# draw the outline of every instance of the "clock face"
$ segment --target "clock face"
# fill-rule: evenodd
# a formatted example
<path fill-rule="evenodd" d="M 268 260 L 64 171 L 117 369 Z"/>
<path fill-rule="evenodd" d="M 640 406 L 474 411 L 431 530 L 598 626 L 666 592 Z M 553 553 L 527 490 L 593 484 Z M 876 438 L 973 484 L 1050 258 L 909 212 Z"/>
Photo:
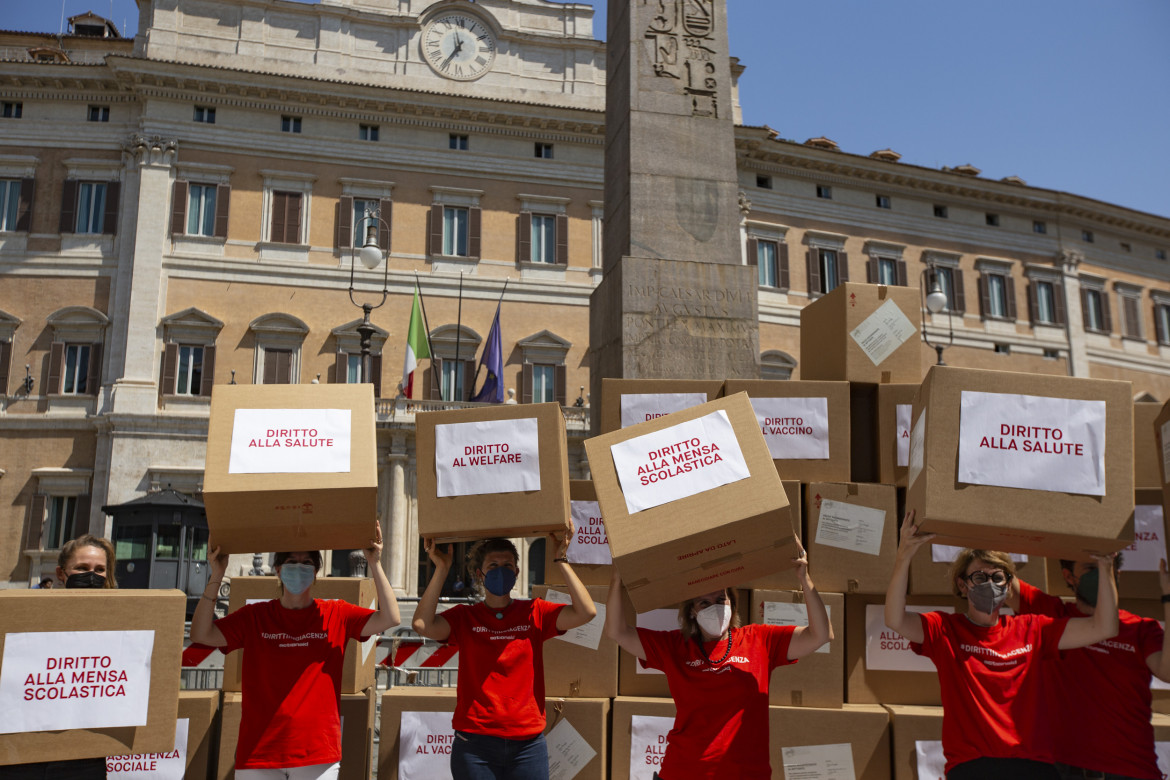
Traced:
<path fill-rule="evenodd" d="M 496 40 L 490 29 L 476 17 L 457 13 L 437 17 L 425 27 L 421 44 L 423 57 L 431 68 L 437 73 L 451 79 L 467 81 L 479 78 L 491 68 L 496 54 Z"/>

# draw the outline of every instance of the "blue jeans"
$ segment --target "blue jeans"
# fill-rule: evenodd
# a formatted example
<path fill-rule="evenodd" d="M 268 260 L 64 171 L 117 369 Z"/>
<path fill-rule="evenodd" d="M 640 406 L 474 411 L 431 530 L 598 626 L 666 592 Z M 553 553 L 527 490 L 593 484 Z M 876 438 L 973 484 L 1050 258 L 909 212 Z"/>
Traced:
<path fill-rule="evenodd" d="M 454 780 L 548 780 L 549 766 L 547 747 L 543 734 L 524 740 L 515 740 L 460 731 L 455 731 L 451 754 L 451 770 Z"/>

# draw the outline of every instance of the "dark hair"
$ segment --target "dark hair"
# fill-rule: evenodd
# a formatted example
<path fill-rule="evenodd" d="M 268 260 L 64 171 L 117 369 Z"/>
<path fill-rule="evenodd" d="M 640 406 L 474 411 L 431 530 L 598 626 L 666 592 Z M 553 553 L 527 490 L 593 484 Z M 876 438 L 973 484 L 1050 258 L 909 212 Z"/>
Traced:
<path fill-rule="evenodd" d="M 53 577 L 45 576 L 40 579 L 40 584 L 42 587 L 47 583 L 51 584 L 55 581 Z"/>
<path fill-rule="evenodd" d="M 482 596 L 485 592 L 481 578 L 475 576 L 476 572 L 481 570 L 486 556 L 493 553 L 507 553 L 513 557 L 514 564 L 518 567 L 520 563 L 519 553 L 515 545 L 509 539 L 497 537 L 481 540 L 474 545 L 467 554 L 468 566 L 474 590 Z"/>
<path fill-rule="evenodd" d="M 683 636 L 692 639 L 701 640 L 702 633 L 695 618 L 691 614 L 691 610 L 699 597 L 682 602 L 679 607 L 678 619 Z M 738 628 L 742 625 L 738 611 L 738 594 L 736 588 L 725 588 L 724 591 L 728 599 L 728 604 L 732 610 L 730 628 Z"/>
<path fill-rule="evenodd" d="M 79 549 L 92 546 L 104 551 L 106 558 L 106 571 L 104 581 L 104 588 L 111 589 L 116 589 L 117 585 L 115 577 L 116 561 L 114 548 L 109 540 L 89 534 L 85 534 L 66 543 L 62 548 L 58 557 L 58 567 L 64 571 L 73 557 Z"/>
<path fill-rule="evenodd" d="M 1068 569 L 1071 573 L 1075 568 L 1076 561 L 1066 559 L 1060 559 L 1060 565 L 1062 569 Z M 1114 570 L 1119 572 L 1122 568 L 1124 557 L 1122 552 L 1117 552 L 1114 562 Z"/>
<path fill-rule="evenodd" d="M 320 572 L 322 565 L 322 556 L 319 550 L 311 550 L 309 551 L 304 551 L 310 558 L 316 572 Z M 282 566 L 295 552 L 277 552 L 274 557 L 274 568 Z"/>

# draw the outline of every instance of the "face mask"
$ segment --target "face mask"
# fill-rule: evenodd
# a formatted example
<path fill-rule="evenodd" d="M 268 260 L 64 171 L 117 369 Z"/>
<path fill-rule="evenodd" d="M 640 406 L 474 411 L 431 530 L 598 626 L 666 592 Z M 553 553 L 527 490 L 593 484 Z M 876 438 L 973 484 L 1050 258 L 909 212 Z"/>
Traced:
<path fill-rule="evenodd" d="M 1000 607 L 1006 599 L 1008 594 L 1008 584 L 996 585 L 990 581 L 983 584 L 970 586 L 967 593 L 968 598 L 972 606 L 979 612 L 990 614 Z"/>
<path fill-rule="evenodd" d="M 315 568 L 312 564 L 292 563 L 285 563 L 280 568 L 279 577 L 286 590 L 291 594 L 298 595 L 305 592 L 313 583 L 315 576 Z"/>
<path fill-rule="evenodd" d="M 720 637 L 726 632 L 730 623 L 732 611 L 730 606 L 726 604 L 713 604 L 696 613 L 695 618 L 699 626 L 707 636 Z"/>
<path fill-rule="evenodd" d="M 517 577 L 517 573 L 508 568 L 502 567 L 498 567 L 488 571 L 484 576 L 484 587 L 490 593 L 497 596 L 504 596 L 510 593 L 516 582 Z"/>
<path fill-rule="evenodd" d="M 1085 572 L 1078 580 L 1075 590 L 1077 597 L 1089 605 L 1095 607 L 1097 602 L 1099 582 L 1099 573 L 1097 569 L 1092 569 Z"/>
<path fill-rule="evenodd" d="M 65 584 L 65 588 L 88 588 L 92 589 L 105 588 L 106 577 L 93 571 L 86 571 L 73 574 L 68 577 Z"/>

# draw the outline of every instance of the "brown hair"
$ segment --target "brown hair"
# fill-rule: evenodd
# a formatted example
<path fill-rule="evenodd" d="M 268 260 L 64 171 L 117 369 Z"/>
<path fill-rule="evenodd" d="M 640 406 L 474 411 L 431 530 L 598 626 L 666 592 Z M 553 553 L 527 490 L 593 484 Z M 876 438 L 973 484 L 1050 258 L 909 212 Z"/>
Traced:
<path fill-rule="evenodd" d="M 683 602 L 679 605 L 678 618 L 682 635 L 689 639 L 702 640 L 702 633 L 695 619 L 691 614 L 692 608 L 699 599 L 696 597 Z M 724 592 L 727 596 L 729 605 L 732 612 L 730 624 L 730 628 L 739 628 L 742 624 L 738 611 L 738 596 L 735 588 L 725 588 Z"/>
<path fill-rule="evenodd" d="M 515 565 L 519 568 L 520 560 L 518 550 L 510 540 L 498 537 L 480 540 L 470 550 L 467 555 L 468 566 L 471 579 L 474 587 L 477 592 L 484 595 L 483 581 L 475 576 L 475 572 L 480 571 L 487 555 L 502 552 L 512 555 Z"/>
<path fill-rule="evenodd" d="M 320 572 L 322 565 L 322 556 L 320 551 L 316 550 L 304 551 L 309 556 L 316 572 Z M 294 552 L 279 552 L 274 554 L 274 561 L 273 565 L 274 569 L 285 564 Z"/>
<path fill-rule="evenodd" d="M 88 533 L 66 543 L 62 548 L 59 554 L 57 564 L 60 569 L 65 570 L 78 550 L 85 547 L 95 547 L 100 549 L 106 554 L 106 572 L 104 580 L 104 589 L 117 589 L 115 574 L 116 564 L 115 549 L 109 540 L 89 534 Z"/>
<path fill-rule="evenodd" d="M 1016 573 L 1016 565 L 1009 555 L 998 551 L 966 548 L 962 550 L 951 565 L 949 571 L 949 576 L 952 589 L 955 596 L 963 597 L 956 580 L 966 575 L 966 571 L 973 560 L 979 560 L 991 566 L 997 567 L 1014 577 Z"/>

